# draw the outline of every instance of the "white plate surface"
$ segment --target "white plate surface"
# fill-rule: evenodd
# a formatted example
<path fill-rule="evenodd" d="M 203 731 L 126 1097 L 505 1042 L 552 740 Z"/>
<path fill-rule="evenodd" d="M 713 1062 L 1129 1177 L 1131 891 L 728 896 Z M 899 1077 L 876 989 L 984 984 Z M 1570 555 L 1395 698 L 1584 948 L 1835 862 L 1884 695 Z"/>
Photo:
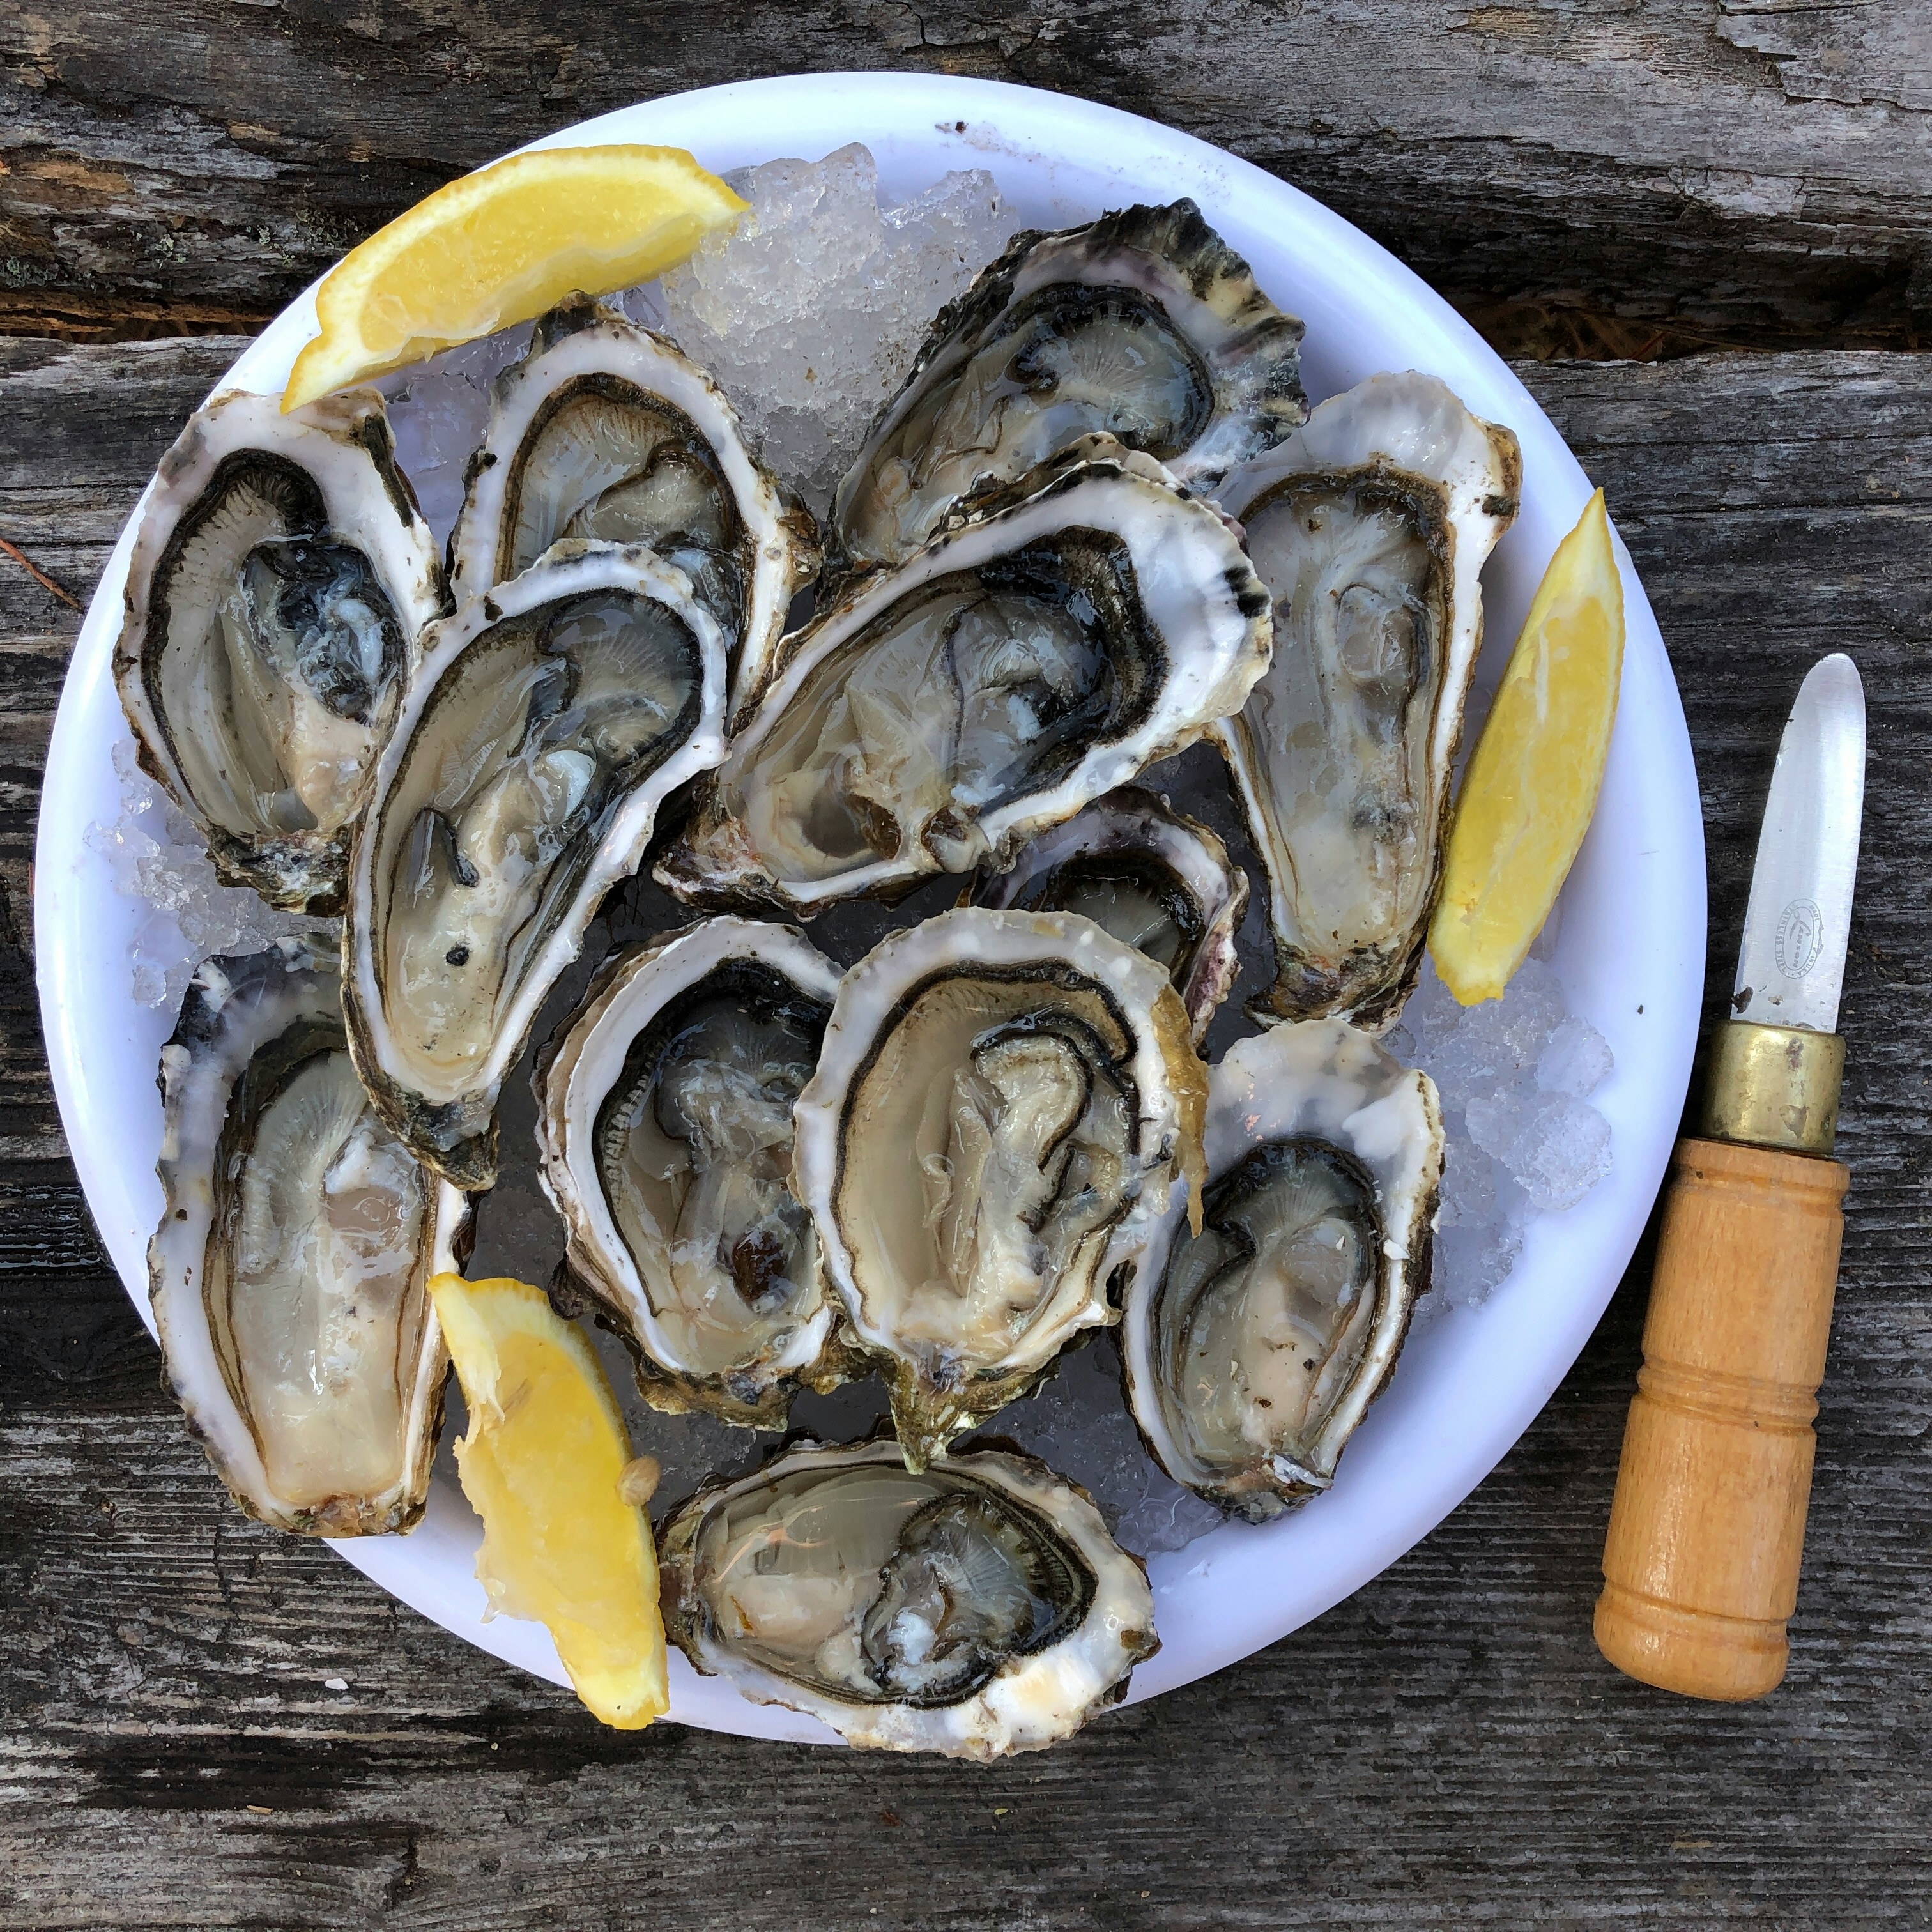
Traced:
<path fill-rule="evenodd" d="M 1641 1234 L 1676 1130 L 1696 1040 L 1706 926 L 1701 814 L 1687 728 L 1662 640 L 1622 545 L 1628 634 L 1620 711 L 1598 816 L 1566 890 L 1556 962 L 1572 1006 L 1608 1039 L 1616 1071 L 1592 1100 L 1612 1124 L 1615 1168 L 1575 1210 L 1532 1222 L 1514 1274 L 1485 1304 L 1421 1325 L 1349 1452 L 1334 1490 L 1262 1529 L 1234 1522 L 1150 1564 L 1162 1649 L 1132 1681 L 1138 1700 L 1223 1667 L 1297 1628 L 1362 1586 L 1438 1524 L 1496 1464 L 1546 1401 L 1595 1325 Z M 985 82 L 907 74 L 861 74 L 748 82 L 645 104 L 560 132 L 536 146 L 646 141 L 686 147 L 713 171 L 867 142 L 891 200 L 918 192 L 952 168 L 990 170 L 1018 226 L 1066 226 L 1130 202 L 1193 196 L 1279 304 L 1304 318 L 1304 380 L 1316 400 L 1381 369 L 1418 368 L 1443 377 L 1476 413 L 1516 430 L 1526 467 L 1522 513 L 1485 573 L 1489 650 L 1480 676 L 1492 684 L 1556 542 L 1580 513 L 1591 485 L 1552 426 L 1503 363 L 1442 300 L 1374 242 L 1299 191 L 1209 145 L 1132 116 L 1071 98 Z M 127 953 L 140 917 L 84 835 L 119 812 L 112 747 L 127 736 L 109 669 L 134 529 L 131 520 L 110 561 L 77 643 L 52 733 L 38 836 L 35 912 L 38 986 L 56 1090 L 79 1173 L 106 1245 L 137 1310 L 149 1323 L 144 1249 L 161 1203 L 153 1167 L 161 1128 L 154 1070 L 172 1016 L 133 1004 Z M 414 1609 L 499 1657 L 560 1684 L 566 1681 L 542 1627 L 505 1618 L 487 1622 L 472 1568 L 480 1528 L 453 1482 L 440 1474 L 424 1525 L 410 1537 L 337 1544 L 340 1553 Z M 672 1716 L 707 1728 L 772 1738 L 832 1742 L 816 1721 L 748 1702 L 672 1655 Z M 314 325 L 311 290 L 275 320 L 222 384 L 275 390 Z"/>

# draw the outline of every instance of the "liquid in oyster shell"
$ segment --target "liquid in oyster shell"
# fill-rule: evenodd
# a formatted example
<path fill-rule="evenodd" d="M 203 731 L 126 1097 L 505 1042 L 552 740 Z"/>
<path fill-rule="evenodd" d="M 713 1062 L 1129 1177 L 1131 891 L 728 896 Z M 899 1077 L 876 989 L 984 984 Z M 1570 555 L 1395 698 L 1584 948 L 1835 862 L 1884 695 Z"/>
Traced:
<path fill-rule="evenodd" d="M 785 646 L 778 674 L 737 733 L 689 828 L 656 868 L 661 884 L 698 902 L 760 902 L 807 914 L 843 898 L 896 896 L 932 874 L 1006 863 L 1024 840 L 1193 741 L 1241 704 L 1268 662 L 1267 599 L 1232 525 L 1210 506 L 1179 491 L 1160 466 L 1102 439 L 1088 439 L 1004 492 L 984 500 L 902 568 L 865 578 Z"/>
<path fill-rule="evenodd" d="M 1258 288 L 1250 269 L 1186 200 L 1164 207 L 1132 206 L 1066 232 L 1018 233 L 960 299 L 940 313 L 902 392 L 887 406 L 836 494 L 832 545 L 841 566 L 860 570 L 904 563 L 937 534 L 954 506 L 986 484 L 1007 484 L 1089 434 L 1102 434 L 1157 460 L 1186 486 L 1210 491 L 1230 468 L 1265 451 L 1306 416 L 1299 379 L 1300 321 L 1282 314 Z"/>
<path fill-rule="evenodd" d="M 752 1701 L 778 1703 L 819 1718 L 855 1745 L 986 1760 L 1057 1742 L 1124 1694 L 1132 1666 L 1155 1652 L 1152 1594 L 1140 1561 L 1118 1547 L 1086 1493 L 1028 1456 L 993 1450 L 943 1458 L 914 1473 L 887 1441 L 838 1448 L 808 1443 L 787 1450 L 751 1476 L 706 1486 L 666 1521 L 659 1534 L 666 1632 L 702 1672 L 724 1676 Z"/>
<path fill-rule="evenodd" d="M 326 916 L 342 910 L 349 839 L 418 658 L 422 628 L 448 608 L 442 572 L 407 483 L 398 470 L 382 398 L 358 389 L 283 414 L 276 397 L 230 391 L 196 413 L 161 462 L 136 533 L 114 664 L 116 686 L 142 762 L 200 831 L 224 883 L 252 886 L 277 907 Z"/>
<path fill-rule="evenodd" d="M 1082 1330 L 1118 1319 L 1118 1300 L 1178 1175 L 1197 1175 L 1199 1108 L 1205 1078 L 1179 998 L 1155 963 L 1076 914 L 1022 914 L 965 907 L 886 938 L 842 981 L 814 1076 L 796 1106 L 795 1189 L 810 1210 L 855 1343 L 884 1372 L 907 1466 L 920 1468 L 952 1439 L 1031 1387 Z"/>
<path fill-rule="evenodd" d="M 344 1032 L 335 949 L 286 938 L 257 954 L 203 962 L 162 1056 L 164 1213 L 148 1250 L 151 1289 L 168 1381 L 214 1467 L 242 1509 L 278 1528 L 333 1536 L 382 1534 L 412 1527 L 424 1508 L 448 1358 L 425 1286 L 430 1275 L 460 1266 L 470 1216 L 462 1196 L 419 1167 L 377 1117 L 353 1071 Z"/>
<path fill-rule="evenodd" d="M 357 1066 L 382 1115 L 422 1161 L 460 1186 L 487 1188 L 496 1178 L 496 1099 L 550 987 L 576 955 L 601 898 L 640 861 L 664 797 L 722 755 L 724 688 L 723 637 L 683 574 L 642 548 L 571 542 L 432 630 L 422 673 L 380 766 L 376 791 L 355 842 L 344 942 L 346 1018 Z"/>
<path fill-rule="evenodd" d="M 791 1192 L 794 1102 L 812 1073 L 839 978 L 838 970 L 794 929 L 724 916 L 608 960 L 576 1010 L 563 1022 L 536 1069 L 541 1178 L 568 1232 L 566 1267 L 632 1349 L 644 1399 L 672 1413 L 694 1408 L 747 1426 L 780 1428 L 797 1388 L 827 1389 L 844 1378 L 846 1362 L 833 1335 L 838 1307 L 824 1284 L 812 1220 Z"/>
<path fill-rule="evenodd" d="M 1372 1038 L 1339 1019 L 1286 1024 L 1235 1045 L 1210 1073 L 1205 1148 L 1208 1174 L 1198 1228 L 1171 1210 L 1127 1295 L 1122 1333 L 1123 1372 L 1130 1403 L 1150 1451 L 1174 1480 L 1254 1522 L 1264 1520 L 1331 1484 L 1342 1450 L 1393 1370 L 1417 1297 L 1426 1287 L 1444 1147 L 1438 1100 L 1426 1074 L 1405 1069 Z"/>
<path fill-rule="evenodd" d="M 1223 484 L 1222 506 L 1243 522 L 1252 559 L 1272 598 L 1276 641 L 1273 663 L 1239 713 L 1217 728 L 1267 871 L 1278 976 L 1250 1006 L 1264 1020 L 1342 1013 L 1374 1030 L 1390 1023 L 1414 986 L 1439 883 L 1452 770 L 1481 634 L 1480 568 L 1516 512 L 1521 459 L 1512 433 L 1476 418 L 1434 377 L 1380 374 L 1318 406 L 1303 429 Z"/>
<path fill-rule="evenodd" d="M 638 328 L 614 309 L 578 296 L 538 320 L 527 355 L 495 379 L 485 440 L 469 460 L 465 503 L 450 545 L 458 596 L 476 596 L 521 573 L 558 542 L 578 539 L 646 544 L 690 578 L 694 594 L 716 620 L 727 641 L 734 710 L 764 683 L 794 596 L 817 572 L 820 554 L 812 518 L 754 454 L 734 409 L 714 381 L 665 338 Z"/>

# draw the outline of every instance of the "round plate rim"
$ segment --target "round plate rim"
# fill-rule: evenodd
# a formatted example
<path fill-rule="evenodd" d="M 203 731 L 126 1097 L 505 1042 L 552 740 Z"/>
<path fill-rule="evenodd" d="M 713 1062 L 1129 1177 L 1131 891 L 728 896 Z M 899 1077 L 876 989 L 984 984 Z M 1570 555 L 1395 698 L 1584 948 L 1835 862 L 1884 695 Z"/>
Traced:
<path fill-rule="evenodd" d="M 1702 992 L 1706 913 L 1702 821 L 1687 725 L 1655 619 L 1619 538 L 1628 635 L 1621 706 L 1599 815 L 1570 878 L 1555 957 L 1572 1006 L 1607 1034 L 1618 1066 L 1593 1102 L 1612 1121 L 1616 1168 L 1576 1209 L 1532 1222 L 1514 1273 L 1485 1304 L 1421 1324 L 1392 1384 L 1352 1445 L 1336 1490 L 1264 1530 L 1229 1523 L 1182 1551 L 1151 1560 L 1164 1648 L 1135 1673 L 1130 1702 L 1173 1688 L 1247 1657 L 1348 1596 L 1432 1530 L 1496 1466 L 1540 1410 L 1592 1333 L 1640 1238 L 1674 1141 L 1694 1052 Z M 988 167 L 1011 200 L 1060 226 L 1130 200 L 1192 196 L 1281 302 L 1310 321 L 1304 363 L 1316 398 L 1382 367 L 1418 367 L 1444 376 L 1478 412 L 1510 424 L 1525 446 L 1524 512 L 1486 578 L 1492 635 L 1511 637 L 1544 562 L 1588 494 L 1582 470 L 1515 375 L 1441 297 L 1368 237 L 1300 190 L 1196 138 L 1100 104 L 993 81 L 886 70 L 770 77 L 666 96 L 553 132 L 530 147 L 644 140 L 688 147 L 716 170 L 867 141 L 887 186 L 916 190 L 951 167 Z M 130 1069 L 154 1048 L 152 1016 L 98 998 L 110 937 L 131 922 L 85 835 L 116 796 L 106 755 L 119 714 L 108 668 L 138 504 L 105 567 L 70 660 L 49 750 L 36 850 L 36 974 L 54 1089 L 76 1166 L 106 1248 L 136 1310 L 149 1326 L 140 1202 L 159 1192 L 124 1156 L 142 1087 Z M 472 1574 L 476 1522 L 440 1482 L 428 1518 L 412 1535 L 334 1546 L 384 1588 L 464 1639 L 557 1684 L 566 1681 L 542 1627 L 485 1615 Z M 836 1742 L 821 1725 L 699 1678 L 673 1652 L 673 1718 L 707 1728 L 772 1738 Z M 217 387 L 276 388 L 314 322 L 312 286 L 242 354 Z M 1400 357 L 1375 349 L 1400 318 Z M 1298 253 L 1288 269 L 1264 272 L 1291 241 Z M 1492 682 L 1500 653 L 1490 650 L 1480 675 Z M 1348 302 L 1330 300 L 1346 270 Z"/>

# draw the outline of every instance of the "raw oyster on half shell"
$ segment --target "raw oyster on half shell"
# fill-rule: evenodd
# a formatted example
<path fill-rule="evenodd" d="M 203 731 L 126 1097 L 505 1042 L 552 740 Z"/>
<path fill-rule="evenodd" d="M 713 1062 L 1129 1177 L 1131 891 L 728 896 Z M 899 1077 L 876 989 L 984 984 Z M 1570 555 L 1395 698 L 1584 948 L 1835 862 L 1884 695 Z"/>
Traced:
<path fill-rule="evenodd" d="M 1010 869 L 982 874 L 973 902 L 998 909 L 1073 912 L 1087 917 L 1166 967 L 1187 1010 L 1198 1045 L 1238 971 L 1234 938 L 1248 899 L 1248 881 L 1232 864 L 1223 842 L 1203 824 L 1174 810 L 1164 796 L 1131 785 L 1109 794 L 1066 821 L 1040 833 L 1021 850 Z"/>
<path fill-rule="evenodd" d="M 1276 646 L 1272 664 L 1239 714 L 1218 728 L 1268 874 L 1278 977 L 1251 1009 L 1264 1020 L 1342 1013 L 1375 1030 L 1391 1022 L 1414 985 L 1439 882 L 1451 773 L 1481 634 L 1481 568 L 1516 512 L 1522 468 L 1516 440 L 1508 429 L 1478 420 L 1437 379 L 1412 373 L 1378 375 L 1318 406 L 1303 429 L 1224 484 L 1222 506 L 1244 524 L 1252 557 L 1273 598 Z"/>
<path fill-rule="evenodd" d="M 466 502 L 451 544 L 452 584 L 458 596 L 475 596 L 520 574 L 559 540 L 583 538 L 646 545 L 684 572 L 727 638 L 734 711 L 764 683 L 794 595 L 818 570 L 818 546 L 812 517 L 766 470 L 749 447 L 736 411 L 716 382 L 666 339 L 636 326 L 613 309 L 580 296 L 561 304 L 538 322 L 528 354 L 496 379 L 485 440 L 469 460 Z"/>
<path fill-rule="evenodd" d="M 890 1441 L 841 1448 L 800 1444 L 745 1478 L 707 1484 L 667 1520 L 659 1534 L 665 1631 L 701 1672 L 724 1676 L 752 1701 L 782 1705 L 820 1718 L 854 1745 L 985 1760 L 1054 1743 L 1124 1695 L 1132 1666 L 1156 1650 L 1152 1594 L 1143 1564 L 1117 1545 L 1086 1492 L 1029 1456 L 993 1449 L 943 1458 L 914 1474 Z"/>
<path fill-rule="evenodd" d="M 442 1414 L 447 1354 L 425 1285 L 431 1275 L 460 1267 L 470 1218 L 463 1195 L 421 1168 L 371 1108 L 350 1060 L 342 1023 L 336 949 L 285 938 L 260 954 L 206 961 L 196 974 L 162 1058 L 164 1212 L 148 1251 L 151 1291 L 169 1384 L 217 1472 L 248 1514 L 283 1530 L 332 1536 L 379 1534 L 411 1528 L 422 1514 Z"/>
<path fill-rule="evenodd" d="M 963 908 L 887 938 L 841 982 L 814 1075 L 796 1106 L 795 1190 L 814 1216 L 828 1274 L 842 1298 L 856 1346 L 873 1358 L 888 1382 L 896 1427 L 909 1468 L 920 1468 L 955 1438 L 1034 1385 L 1066 1343 L 1087 1328 L 1112 1322 L 1176 1174 L 1195 1184 L 1204 1082 L 1184 1009 L 1161 967 L 1082 917 Z"/>
<path fill-rule="evenodd" d="M 937 533 L 951 507 L 985 484 L 1010 482 L 1088 433 L 1104 433 L 1161 462 L 1184 484 L 1210 491 L 1229 469 L 1270 448 L 1307 416 L 1298 376 L 1301 322 L 1280 312 L 1257 287 L 1251 272 L 1187 200 L 1165 207 L 1133 206 L 1060 233 L 1024 231 L 935 322 L 902 390 L 886 409 L 836 494 L 832 522 L 839 562 L 858 570 L 904 562 Z"/>
<path fill-rule="evenodd" d="M 784 647 L 779 670 L 739 732 L 691 827 L 656 868 L 658 880 L 687 898 L 760 901 L 807 914 L 842 898 L 898 895 L 932 874 L 1004 863 L 1027 838 L 1194 740 L 1242 704 L 1268 661 L 1268 602 L 1232 526 L 1210 507 L 1178 490 L 1154 463 L 1092 438 L 1002 495 L 983 500 L 902 568 L 865 578 Z"/>
<path fill-rule="evenodd" d="M 1252 1521 L 1263 1521 L 1331 1484 L 1341 1451 L 1393 1370 L 1418 1295 L 1426 1288 L 1445 1144 L 1438 1096 L 1426 1074 L 1404 1068 L 1371 1037 L 1341 1021 L 1322 1019 L 1284 1025 L 1237 1043 L 1210 1073 L 1206 1150 L 1208 1175 L 1199 1227 L 1186 1225 L 1184 1203 L 1173 1204 L 1127 1296 L 1121 1336 L 1123 1371 L 1130 1406 L 1150 1451 L 1173 1478 Z"/>
<path fill-rule="evenodd" d="M 666 795 L 721 757 L 725 676 L 723 634 L 683 574 L 642 548 L 566 542 L 514 580 L 466 604 L 428 634 L 422 674 L 380 764 L 376 790 L 355 841 L 344 942 L 346 1018 L 356 1063 L 380 1112 L 423 1161 L 460 1186 L 484 1189 L 496 1178 L 496 1099 L 550 987 L 573 958 L 603 895 L 638 866 Z"/>
<path fill-rule="evenodd" d="M 200 830 L 224 883 L 252 886 L 274 905 L 323 916 L 341 911 L 350 834 L 417 662 L 421 628 L 448 606 L 433 538 L 398 469 L 382 398 L 355 389 L 284 415 L 276 397 L 231 391 L 197 412 L 161 462 L 142 512 L 128 572 L 124 620 L 114 654 L 115 679 L 142 763 Z"/>
<path fill-rule="evenodd" d="M 537 1070 L 540 1176 L 568 1231 L 567 1267 L 633 1348 L 646 1400 L 672 1412 L 695 1408 L 748 1426 L 779 1428 L 799 1385 L 824 1388 L 844 1378 L 832 1334 L 838 1306 L 824 1287 L 813 1223 L 791 1192 L 794 1102 L 812 1074 L 839 979 L 838 970 L 794 928 L 723 916 L 611 960 L 560 1030 Z"/>

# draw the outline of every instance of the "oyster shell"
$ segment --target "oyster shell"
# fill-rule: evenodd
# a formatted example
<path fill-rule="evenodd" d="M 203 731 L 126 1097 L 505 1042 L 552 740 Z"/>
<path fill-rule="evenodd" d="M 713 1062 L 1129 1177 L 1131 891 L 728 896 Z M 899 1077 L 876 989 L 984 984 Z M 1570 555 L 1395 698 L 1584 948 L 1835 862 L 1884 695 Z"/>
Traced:
<path fill-rule="evenodd" d="M 484 1189 L 496 1178 L 496 1098 L 550 988 L 573 958 L 603 894 L 638 865 L 664 798 L 722 755 L 725 656 L 720 629 L 681 572 L 642 548 L 566 542 L 527 571 L 430 630 L 422 672 L 380 764 L 374 794 L 355 839 L 344 938 L 344 1010 L 356 1064 L 381 1114 L 424 1162 L 460 1186 Z"/>
<path fill-rule="evenodd" d="M 466 502 L 451 544 L 452 583 L 459 597 L 474 596 L 520 574 L 560 539 L 591 539 L 648 545 L 686 574 L 728 640 L 734 710 L 764 683 L 794 592 L 815 574 L 820 556 L 811 514 L 782 489 L 750 450 L 736 411 L 716 383 L 666 339 L 635 326 L 612 308 L 580 296 L 560 305 L 538 322 L 528 353 L 496 379 L 487 436 L 469 462 Z"/>
<path fill-rule="evenodd" d="M 823 1388 L 843 1378 L 831 1338 L 838 1308 L 824 1287 L 812 1220 L 790 1192 L 794 1102 L 812 1072 L 840 976 L 838 970 L 794 929 L 724 916 L 612 959 L 563 1024 L 537 1070 L 540 1175 L 568 1230 L 567 1268 L 606 1311 L 637 1355 L 641 1391 L 654 1406 L 676 1412 L 694 1407 L 746 1425 L 779 1428 L 800 1384 Z"/>
<path fill-rule="evenodd" d="M 285 938 L 260 954 L 206 961 L 196 974 L 162 1058 L 164 1212 L 148 1250 L 151 1290 L 169 1385 L 235 1501 L 250 1515 L 280 1529 L 333 1536 L 383 1534 L 411 1527 L 422 1514 L 441 1418 L 448 1357 L 425 1284 L 432 1274 L 460 1267 L 470 1216 L 463 1196 L 420 1168 L 371 1110 L 346 1050 L 334 949 Z"/>
<path fill-rule="evenodd" d="M 935 535 L 950 507 L 988 480 L 1011 482 L 1088 432 L 1105 432 L 1164 464 L 1182 483 L 1209 491 L 1229 468 L 1270 447 L 1307 416 L 1298 368 L 1301 322 L 1282 314 L 1258 290 L 1249 268 L 1207 224 L 1191 200 L 1164 207 L 1134 206 L 1062 232 L 1024 232 L 936 321 L 899 395 L 887 406 L 835 495 L 835 544 L 845 566 L 859 568 L 903 562 Z"/>
<path fill-rule="evenodd" d="M 1247 880 L 1232 865 L 1221 839 L 1156 793 L 1131 785 L 1110 793 L 1063 824 L 1035 836 L 1006 872 L 982 874 L 973 894 L 974 902 L 999 909 L 1077 912 L 1163 965 L 1186 1007 L 1198 1046 L 1238 970 L 1234 938 L 1249 898 Z"/>
<path fill-rule="evenodd" d="M 127 578 L 124 619 L 114 653 L 114 676 L 143 764 L 202 832 L 224 882 L 253 886 L 274 905 L 327 916 L 341 911 L 350 829 L 366 801 L 375 765 L 417 661 L 420 628 L 448 607 L 434 541 L 398 470 L 381 397 L 360 389 L 328 398 L 285 416 L 277 398 L 231 391 L 198 410 L 163 460 L 142 511 Z"/>
<path fill-rule="evenodd" d="M 1198 1178 L 1204 1070 L 1192 1050 L 1186 1012 L 1162 968 L 1083 917 L 963 908 L 887 938 L 841 982 L 814 1077 L 796 1102 L 794 1190 L 811 1211 L 856 1347 L 874 1358 L 889 1383 L 895 1426 L 909 1468 L 920 1468 L 956 1437 L 1034 1385 L 1066 1343 L 1085 1328 L 1111 1322 L 1175 1175 Z"/>
<path fill-rule="evenodd" d="M 808 1443 L 786 1450 L 753 1475 L 703 1487 L 661 1529 L 660 1572 L 666 1632 L 701 1672 L 724 1676 L 752 1701 L 778 1704 L 818 1717 L 854 1745 L 986 1760 L 1053 1744 L 1124 1696 L 1132 1666 L 1156 1651 L 1152 1594 L 1142 1563 L 1116 1545 L 1085 1492 L 1027 1456 L 992 1450 L 940 1459 L 917 1474 L 906 1469 L 891 1442 L 833 1448 Z"/>
<path fill-rule="evenodd" d="M 1481 634 L 1480 569 L 1516 511 L 1522 466 L 1516 437 L 1507 429 L 1478 420 L 1439 380 L 1414 373 L 1376 376 L 1319 406 L 1300 431 L 1223 485 L 1222 506 L 1244 524 L 1252 556 L 1273 597 L 1276 646 L 1272 664 L 1240 714 L 1218 728 L 1268 873 L 1278 977 L 1252 1009 L 1264 1020 L 1341 1012 L 1375 1030 L 1390 1022 L 1414 987 L 1439 881 L 1450 776 Z"/>
<path fill-rule="evenodd" d="M 1206 1150 L 1209 1175 L 1200 1228 L 1190 1231 L 1174 1203 L 1126 1298 L 1120 1348 L 1128 1400 L 1150 1450 L 1173 1478 L 1252 1521 L 1263 1521 L 1330 1484 L 1342 1448 L 1393 1370 L 1418 1295 L 1426 1288 L 1444 1148 L 1438 1098 L 1426 1074 L 1404 1068 L 1372 1039 L 1342 1021 L 1324 1018 L 1279 1027 L 1237 1043 L 1210 1074 Z"/>
<path fill-rule="evenodd" d="M 808 914 L 838 898 L 902 893 L 926 875 L 1004 862 L 1024 840 L 1202 735 L 1211 722 L 1238 709 L 1267 663 L 1270 640 L 1266 596 L 1231 525 L 1209 506 L 1177 490 L 1152 461 L 1094 440 L 1042 467 L 1009 494 L 987 500 L 899 570 L 868 578 L 784 646 L 781 665 L 682 840 L 656 868 L 659 880 L 686 898 L 751 898 Z"/>

